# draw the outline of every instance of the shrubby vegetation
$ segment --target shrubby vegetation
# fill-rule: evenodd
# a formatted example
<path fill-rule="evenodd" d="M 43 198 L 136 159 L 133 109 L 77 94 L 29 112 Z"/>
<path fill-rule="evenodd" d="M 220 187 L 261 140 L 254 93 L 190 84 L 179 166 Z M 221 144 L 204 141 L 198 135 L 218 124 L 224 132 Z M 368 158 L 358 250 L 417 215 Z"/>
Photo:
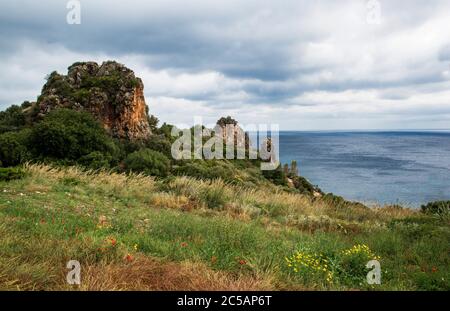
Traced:
<path fill-rule="evenodd" d="M 142 149 L 132 153 L 128 155 L 124 162 L 126 169 L 133 172 L 141 172 L 148 175 L 164 177 L 169 174 L 170 166 L 170 161 L 165 155 L 160 152 L 149 149 Z"/>
<path fill-rule="evenodd" d="M 32 158 L 27 147 L 29 143 L 28 139 L 29 139 L 30 129 L 25 129 L 17 132 L 8 132 L 0 135 L 0 166 L 5 166 L 5 167 L 18 165 Z"/>
<path fill-rule="evenodd" d="M 58 109 L 49 113 L 42 121 L 38 123 L 32 128 L 29 139 L 29 146 L 30 150 L 37 159 L 61 159 L 75 162 L 81 158 L 86 156 L 93 152 L 99 152 L 113 158 L 115 157 L 118 150 L 113 141 L 106 133 L 100 125 L 90 114 L 66 109 Z"/>
<path fill-rule="evenodd" d="M 450 201 L 437 201 L 435 202 L 431 202 L 425 205 L 422 205 L 421 208 L 422 212 L 426 213 L 427 214 L 443 216 L 450 216 Z"/>
<path fill-rule="evenodd" d="M 90 153 L 81 157 L 80 158 L 77 162 L 81 165 L 87 168 L 92 169 L 109 169 L 111 165 L 114 161 L 113 162 L 113 157 L 108 153 L 103 153 L 99 151 L 94 151 Z"/>
<path fill-rule="evenodd" d="M 68 83 L 70 77 L 51 72 L 38 103 L 25 102 L 20 106 L 13 106 L 0 113 L 0 225 L 0 289 L 65 289 L 66 281 L 58 279 L 70 254 L 76 254 L 86 268 L 85 289 L 158 289 L 170 278 L 184 270 L 181 264 L 194 263 L 190 278 L 192 289 L 372 289 L 365 282 L 365 263 L 372 259 L 380 260 L 383 268 L 383 282 L 380 289 L 450 290 L 448 246 L 450 242 L 449 217 L 450 201 L 435 202 L 422 206 L 422 213 L 398 206 L 370 208 L 330 193 L 326 194 L 299 174 L 299 167 L 295 161 L 279 166 L 276 170 L 260 171 L 261 160 L 172 160 L 171 151 L 173 126 L 165 123 L 158 127 L 158 118 L 147 113 L 152 136 L 136 141 L 113 139 L 88 112 L 59 108 L 42 114 L 39 101 L 55 101 L 63 107 L 89 102 L 92 96 L 100 93 L 116 110 L 116 90 L 119 86 L 134 87 L 141 82 L 130 72 L 124 74 L 113 68 L 101 77 L 89 75 L 89 66 L 76 73 L 84 76 L 76 83 Z M 163 282 L 153 282 L 152 272 L 156 260 L 172 265 L 175 272 L 162 276 Z M 219 126 L 238 123 L 232 117 L 218 119 Z M 181 277 L 164 289 L 179 289 Z M 30 261 L 30 253 L 39 256 L 39 262 Z M 263 144 L 270 148 L 271 140 L 267 139 Z M 192 283 L 209 281 L 207 286 Z"/>
<path fill-rule="evenodd" d="M 449 223 L 443 219 L 408 209 L 390 208 L 362 209 L 356 205 L 338 208 L 325 200 L 314 200 L 303 194 L 285 192 L 270 184 L 249 188 L 224 182 L 220 180 L 209 181 L 186 177 L 174 177 L 158 179 L 141 175 L 100 171 L 96 172 L 81 170 L 75 167 L 54 167 L 42 165 L 24 165 L 26 176 L 19 180 L 0 181 L 0 234 L 0 289 L 45 290 L 71 289 L 65 280 L 67 259 L 74 255 L 83 265 L 84 280 L 80 288 L 84 290 L 128 289 L 205 290 L 211 289 L 272 290 L 450 290 L 448 246 L 450 242 Z M 382 270 L 381 285 L 369 285 L 366 281 L 366 262 L 372 259 L 380 260 Z M 30 260 L 30 254 L 34 254 L 39 260 Z"/>
<path fill-rule="evenodd" d="M 77 164 L 91 169 L 110 168 L 119 171 L 132 171 L 161 177 L 171 175 L 190 176 L 206 180 L 210 180 L 219 178 L 229 182 L 251 186 L 270 181 L 285 184 L 282 171 L 278 170 L 275 174 L 269 174 L 263 175 L 259 169 L 259 161 L 251 160 L 221 160 L 203 161 L 199 160 L 173 161 L 171 154 L 171 145 L 175 138 L 171 136 L 172 125 L 164 123 L 158 128 L 158 119 L 153 116 L 148 117 L 154 135 L 147 140 L 133 141 L 112 139 L 92 116 L 88 113 L 67 109 L 57 109 L 49 113 L 41 120 L 28 120 L 27 115 L 22 111 L 30 107 L 30 103 L 25 108 L 16 106 L 1 114 L 0 124 L 8 131 L 0 135 L 0 152 L 1 166 L 14 166 L 29 161 L 51 161 L 58 165 L 72 165 Z M 72 93 L 62 76 L 54 72 L 48 78 L 48 84 L 68 96 Z"/>
<path fill-rule="evenodd" d="M 0 134 L 12 131 L 17 131 L 25 127 L 26 123 L 26 117 L 22 110 L 28 107 L 29 103 L 25 102 L 22 106 L 13 105 L 4 111 L 0 111 Z"/>
<path fill-rule="evenodd" d="M 4 168 L 0 167 L 0 182 L 3 181 L 9 181 L 23 178 L 25 175 L 25 173 L 21 168 L 15 167 Z"/>
<path fill-rule="evenodd" d="M 188 260 L 199 263 L 210 269 L 251 279 L 250 283 L 263 282 L 262 289 L 372 289 L 365 282 L 365 261 L 375 258 L 380 260 L 384 270 L 381 289 L 449 290 L 447 245 L 450 237 L 448 226 L 448 202 L 434 202 L 422 207 L 423 214 L 395 206 L 372 210 L 363 205 L 332 194 L 325 194 L 301 176 L 296 161 L 272 171 L 260 171 L 261 160 L 171 160 L 171 125 L 165 124 L 159 127 L 157 118 L 151 118 L 153 135 L 149 140 L 123 141 L 112 139 L 92 116 L 86 113 L 63 109 L 54 110 L 37 122 L 31 122 L 24 110 L 32 108 L 14 108 L 1 115 L 0 124 L 5 131 L 0 134 L 0 191 L 0 203 L 8 207 L 0 210 L 0 220 L 6 224 L 12 216 L 34 225 L 27 227 L 10 224 L 8 231 L 1 231 L 0 240 L 24 234 L 36 238 L 78 239 L 79 234 L 94 237 L 92 245 L 82 245 L 88 252 L 80 259 L 89 265 L 97 265 L 99 261 L 112 265 L 124 258 L 128 261 L 153 256 L 176 262 Z M 16 279 L 19 285 L 33 284 L 34 288 L 59 288 L 52 277 L 39 277 L 43 266 L 28 266 L 32 284 L 4 267 L 27 263 L 26 254 L 20 251 L 12 252 L 9 248 L 1 251 L 14 259 L 14 263 L 0 260 L 0 274 Z M 48 271 L 56 268 L 62 259 L 56 255 L 79 251 L 76 247 L 54 252 L 54 246 L 45 242 L 38 251 Z M 89 209 L 89 216 L 82 216 L 60 209 L 60 205 L 88 206 L 92 201 L 104 203 Z M 50 220 L 48 211 L 42 214 L 42 203 L 69 224 L 64 231 Z M 110 214 L 111 205 L 126 207 L 127 213 Z M 24 203 L 31 212 L 26 215 L 15 213 Z M 54 167 L 23 164 L 29 162 L 51 162 Z M 83 171 L 66 165 L 77 165 L 97 171 Z M 144 286 L 125 282 L 127 288 Z M 107 220 L 95 221 L 104 213 Z M 120 241 L 117 246 L 111 245 L 111 239 Z M 435 246 L 431 250 L 426 247 L 430 242 Z M 22 244 L 24 252 L 32 251 Z M 255 282 L 254 275 L 263 279 Z M 223 214 L 227 217 L 209 217 Z M 87 288 L 96 287 L 88 283 Z M 59 275 L 56 269 L 52 275 Z"/>

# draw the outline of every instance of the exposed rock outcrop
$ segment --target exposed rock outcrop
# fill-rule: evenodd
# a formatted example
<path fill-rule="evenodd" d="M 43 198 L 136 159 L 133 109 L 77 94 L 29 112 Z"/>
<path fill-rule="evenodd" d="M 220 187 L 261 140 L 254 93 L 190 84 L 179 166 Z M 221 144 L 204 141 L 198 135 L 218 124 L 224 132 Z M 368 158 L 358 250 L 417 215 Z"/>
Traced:
<path fill-rule="evenodd" d="M 151 135 L 146 104 L 143 91 L 144 87 L 141 79 L 136 77 L 133 71 L 123 65 L 113 61 L 108 61 L 99 65 L 94 62 L 82 62 L 76 63 L 69 67 L 67 76 L 53 72 L 49 76 L 38 99 L 36 108 L 38 117 L 42 117 L 50 111 L 59 107 L 87 111 L 93 114 L 95 118 L 101 122 L 106 130 L 114 137 L 128 140 L 146 139 Z"/>
<path fill-rule="evenodd" d="M 240 148 L 248 148 L 249 144 L 249 139 L 248 134 L 244 132 L 244 131 L 238 124 L 238 122 L 229 116 L 227 118 L 223 117 L 217 121 L 216 128 L 219 127 L 221 128 L 221 131 L 216 131 L 216 136 L 219 132 L 223 138 L 225 143 L 228 144 L 234 145 Z M 227 130 L 227 126 L 229 126 L 229 130 Z"/>

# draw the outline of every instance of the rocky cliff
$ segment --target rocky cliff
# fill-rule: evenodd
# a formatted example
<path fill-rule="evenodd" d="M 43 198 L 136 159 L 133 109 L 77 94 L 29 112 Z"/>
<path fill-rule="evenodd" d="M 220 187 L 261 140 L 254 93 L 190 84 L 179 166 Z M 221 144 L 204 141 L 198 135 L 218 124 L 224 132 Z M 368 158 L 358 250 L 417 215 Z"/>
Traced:
<path fill-rule="evenodd" d="M 69 67 L 67 76 L 54 72 L 49 75 L 35 106 L 35 111 L 38 118 L 59 107 L 88 111 L 98 120 L 111 135 L 117 138 L 133 140 L 148 138 L 151 134 L 148 118 L 147 108 L 143 91 L 144 87 L 141 79 L 136 77 L 133 71 L 123 65 L 113 61 L 107 61 L 100 65 L 94 62 L 82 62 L 76 63 Z"/>
<path fill-rule="evenodd" d="M 238 124 L 238 122 L 229 116 L 220 118 L 216 123 L 216 126 L 219 126 L 222 130 L 219 135 L 223 137 L 225 144 L 232 144 L 240 148 L 248 148 L 250 143 L 248 135 Z M 231 125 L 230 130 L 231 131 L 227 130 L 227 125 Z"/>

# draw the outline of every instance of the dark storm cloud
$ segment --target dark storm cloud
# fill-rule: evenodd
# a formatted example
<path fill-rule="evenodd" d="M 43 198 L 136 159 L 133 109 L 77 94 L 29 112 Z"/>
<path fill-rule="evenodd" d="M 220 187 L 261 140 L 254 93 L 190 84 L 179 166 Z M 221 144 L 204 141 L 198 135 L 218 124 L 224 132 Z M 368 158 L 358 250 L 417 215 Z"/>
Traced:
<path fill-rule="evenodd" d="M 381 1 L 381 20 L 379 25 L 368 24 L 366 20 L 366 0 L 327 1 L 318 3 L 309 1 L 219 1 L 195 0 L 187 2 L 174 0 L 158 1 L 81 0 L 81 25 L 66 24 L 66 0 L 17 0 L 0 3 L 0 63 L 5 71 L 0 74 L 0 108 L 37 95 L 45 75 L 55 68 L 63 72 L 72 61 L 93 59 L 99 61 L 111 58 L 126 62 L 146 80 L 146 96 L 163 97 L 200 102 L 211 107 L 238 107 L 259 105 L 311 107 L 336 100 L 341 102 L 340 94 L 377 91 L 376 99 L 400 102 L 406 101 L 423 89 L 433 89 L 429 102 L 441 101 L 449 80 L 450 40 L 448 33 L 450 26 L 450 4 L 446 1 Z M 348 98 L 348 107 L 354 107 L 354 99 Z M 312 95 L 316 102 L 307 102 Z"/>

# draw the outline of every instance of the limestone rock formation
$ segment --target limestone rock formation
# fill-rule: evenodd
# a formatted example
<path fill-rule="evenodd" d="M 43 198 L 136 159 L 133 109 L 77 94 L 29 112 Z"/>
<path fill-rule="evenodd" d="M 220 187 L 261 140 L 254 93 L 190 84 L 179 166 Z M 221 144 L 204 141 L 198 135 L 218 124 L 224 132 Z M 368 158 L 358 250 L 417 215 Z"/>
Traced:
<path fill-rule="evenodd" d="M 232 144 L 240 148 L 248 148 L 249 144 L 249 139 L 248 135 L 244 131 L 238 124 L 238 122 L 229 116 L 227 118 L 223 117 L 218 120 L 215 127 L 219 127 L 223 130 L 219 131 L 216 131 L 216 136 L 218 132 L 223 137 L 225 144 Z M 226 129 L 229 124 L 231 126 L 230 131 Z"/>
<path fill-rule="evenodd" d="M 94 62 L 82 62 L 76 63 L 69 67 L 67 76 L 54 72 L 50 74 L 37 101 L 36 107 L 37 117 L 42 117 L 52 110 L 61 107 L 90 112 L 94 117 L 102 123 L 104 127 L 113 137 L 132 140 L 148 138 L 151 134 L 148 118 L 148 113 L 143 91 L 144 87 L 141 79 L 136 77 L 133 71 L 123 65 L 113 61 L 107 61 L 100 65 Z"/>

